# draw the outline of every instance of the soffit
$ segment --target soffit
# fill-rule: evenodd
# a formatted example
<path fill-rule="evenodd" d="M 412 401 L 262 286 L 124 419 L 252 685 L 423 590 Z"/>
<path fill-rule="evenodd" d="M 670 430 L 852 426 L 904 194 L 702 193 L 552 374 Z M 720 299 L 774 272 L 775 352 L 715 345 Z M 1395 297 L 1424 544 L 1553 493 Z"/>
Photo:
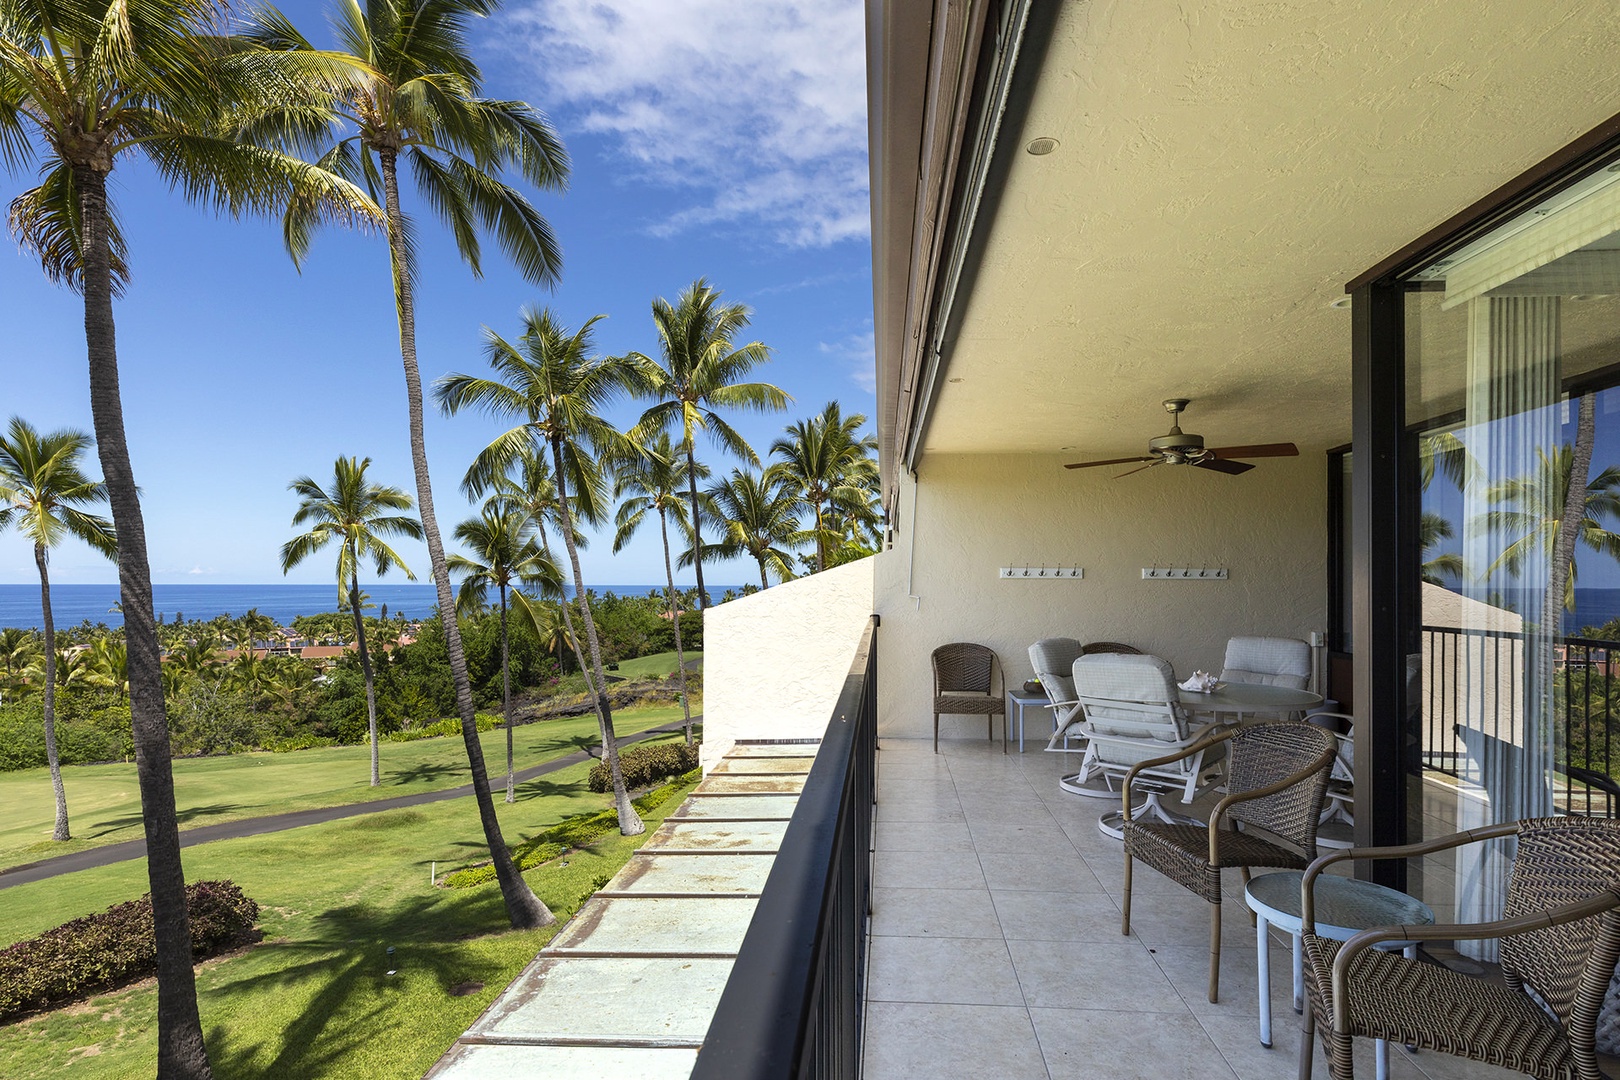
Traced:
<path fill-rule="evenodd" d="M 1030 109 L 1003 124 L 1002 139 L 1056 138 L 1059 149 L 1044 158 L 1017 152 L 988 233 L 986 251 L 949 354 L 924 442 L 925 452 L 1055 452 L 1081 459 L 1137 453 L 1167 426 L 1161 398 L 1192 397 L 1183 425 L 1215 445 L 1286 440 L 1315 451 L 1350 440 L 1350 313 L 1328 306 L 1362 270 L 1620 111 L 1620 71 L 1611 60 L 1620 32 L 1610 3 L 1550 0 L 1532 5 L 1462 5 L 1446 0 L 1331 5 L 1229 2 L 1191 5 L 1165 0 L 1065 2 Z"/>

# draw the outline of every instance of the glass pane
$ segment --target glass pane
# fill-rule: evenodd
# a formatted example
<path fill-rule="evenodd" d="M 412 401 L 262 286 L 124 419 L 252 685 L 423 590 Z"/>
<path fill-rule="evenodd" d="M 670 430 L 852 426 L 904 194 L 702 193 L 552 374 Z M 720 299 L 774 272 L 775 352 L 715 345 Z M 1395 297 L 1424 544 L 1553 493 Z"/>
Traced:
<path fill-rule="evenodd" d="M 1620 763 L 1609 758 L 1613 719 L 1609 649 L 1620 649 L 1620 391 L 1564 391 L 1574 381 L 1620 364 L 1620 242 L 1605 237 L 1558 258 L 1545 259 L 1514 278 L 1476 273 L 1475 296 L 1431 272 L 1429 288 L 1407 294 L 1407 410 L 1419 423 L 1420 646 L 1408 659 L 1408 712 L 1423 792 L 1422 829 L 1428 837 L 1509 820 L 1567 812 L 1612 815 L 1618 810 L 1606 792 Z M 1442 919 L 1469 922 L 1498 917 L 1509 852 L 1474 847 L 1414 866 L 1413 889 Z M 1467 955 L 1494 960 L 1493 945 L 1459 944 Z M 1510 266 L 1514 253 L 1498 245 L 1493 257 Z"/>

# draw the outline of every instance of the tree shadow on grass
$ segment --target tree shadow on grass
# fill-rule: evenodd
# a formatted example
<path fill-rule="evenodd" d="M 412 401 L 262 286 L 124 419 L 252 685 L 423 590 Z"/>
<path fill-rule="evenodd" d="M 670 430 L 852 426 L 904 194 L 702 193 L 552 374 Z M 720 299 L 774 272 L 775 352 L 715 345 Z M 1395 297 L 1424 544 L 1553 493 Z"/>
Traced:
<path fill-rule="evenodd" d="M 178 823 L 182 827 L 201 818 L 219 816 L 246 809 L 242 804 L 213 804 L 209 805 L 178 809 L 176 815 Z M 91 823 L 90 828 L 101 831 L 92 835 L 99 835 L 103 833 L 142 825 L 144 820 L 141 814 L 134 814 Z"/>
<path fill-rule="evenodd" d="M 469 776 L 468 768 L 465 764 L 447 763 L 423 763 L 413 767 L 400 769 L 388 769 L 386 775 L 386 783 L 391 786 L 423 782 L 430 782 L 452 777 Z"/>
<path fill-rule="evenodd" d="M 556 796 L 573 796 L 582 794 L 583 786 L 582 782 L 558 783 L 540 776 L 523 782 L 515 788 L 515 800 L 521 802 L 543 797 Z"/>
<path fill-rule="evenodd" d="M 508 929 L 499 890 L 459 890 L 436 896 L 407 898 L 386 909 L 363 903 L 336 908 L 318 916 L 315 938 L 260 946 L 308 956 L 267 971 L 233 980 L 215 991 L 222 998 L 247 993 L 305 1001 L 295 1016 L 270 1018 L 262 1025 L 216 1025 L 207 1039 L 216 1075 L 237 1080 L 296 1080 L 353 1075 L 356 1060 L 374 1061 L 416 1018 L 446 1001 L 454 988 L 469 983 L 490 983 L 511 974 L 484 950 L 466 947 L 466 940 Z"/>

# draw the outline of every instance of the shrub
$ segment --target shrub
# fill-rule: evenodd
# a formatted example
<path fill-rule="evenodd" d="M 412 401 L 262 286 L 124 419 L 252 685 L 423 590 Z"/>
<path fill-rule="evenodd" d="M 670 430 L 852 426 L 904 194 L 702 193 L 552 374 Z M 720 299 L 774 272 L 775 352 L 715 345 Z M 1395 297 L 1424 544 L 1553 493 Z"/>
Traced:
<path fill-rule="evenodd" d="M 156 950 L 150 895 L 117 905 L 103 912 L 70 921 L 35 938 L 21 941 L 0 952 L 0 1022 L 15 1015 L 56 1005 L 145 978 L 156 970 Z M 197 883 L 186 888 L 194 959 L 203 959 L 258 938 L 254 927 L 260 907 L 229 880 Z"/>
<path fill-rule="evenodd" d="M 697 767 L 699 759 L 699 746 L 680 743 L 665 743 L 654 745 L 630 747 L 619 754 L 620 767 L 627 788 L 640 788 L 667 778 L 681 775 Z M 589 790 L 600 793 L 611 790 L 611 774 L 607 763 L 603 760 L 592 767 L 588 779 Z"/>
<path fill-rule="evenodd" d="M 398 742 L 416 741 L 421 739 L 462 734 L 460 718 L 450 717 L 422 727 L 390 733 L 385 737 L 387 741 Z M 478 731 L 483 732 L 491 731 L 503 723 L 501 716 L 487 713 L 476 713 L 475 717 Z"/>
<path fill-rule="evenodd" d="M 291 737 L 272 740 L 267 743 L 266 748 L 272 752 L 279 753 L 293 752 L 301 750 L 331 746 L 337 744 L 334 739 L 321 737 L 306 732 Z"/>

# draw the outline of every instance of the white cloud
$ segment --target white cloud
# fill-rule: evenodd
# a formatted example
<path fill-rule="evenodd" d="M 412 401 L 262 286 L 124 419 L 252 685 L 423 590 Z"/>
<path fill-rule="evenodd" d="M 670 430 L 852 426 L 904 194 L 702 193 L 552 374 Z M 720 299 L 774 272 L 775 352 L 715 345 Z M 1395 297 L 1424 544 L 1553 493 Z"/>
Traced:
<path fill-rule="evenodd" d="M 863 7 L 860 0 L 531 0 L 506 16 L 514 32 L 508 38 L 532 65 L 547 108 L 588 131 L 607 135 L 655 181 L 689 189 L 695 201 L 658 227 L 666 235 L 718 222 L 764 227 L 782 243 L 807 248 L 867 237 L 869 230 Z"/>
<path fill-rule="evenodd" d="M 819 351 L 846 368 L 848 376 L 855 384 L 868 393 L 876 393 L 875 340 L 873 329 L 869 326 L 864 331 L 849 335 L 839 341 L 819 343 Z"/>

